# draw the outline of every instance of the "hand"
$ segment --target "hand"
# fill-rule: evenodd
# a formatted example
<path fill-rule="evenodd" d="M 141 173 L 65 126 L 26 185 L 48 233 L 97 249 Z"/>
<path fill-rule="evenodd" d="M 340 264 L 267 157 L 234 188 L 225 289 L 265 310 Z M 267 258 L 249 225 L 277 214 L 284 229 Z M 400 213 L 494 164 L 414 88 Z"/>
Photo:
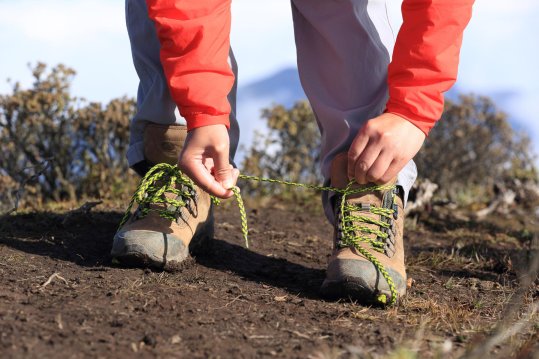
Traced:
<path fill-rule="evenodd" d="M 192 130 L 188 133 L 184 147 L 179 160 L 179 168 L 194 181 L 197 185 L 210 194 L 222 198 L 230 198 L 234 193 L 229 189 L 235 186 L 239 173 L 229 162 L 229 136 L 226 126 L 219 124 L 200 127 Z"/>
<path fill-rule="evenodd" d="M 422 131 L 409 121 L 397 115 L 389 113 L 385 113 L 368 121 L 356 136 L 348 152 L 348 177 L 355 180 L 362 185 L 371 182 L 379 184 L 387 183 L 393 179 L 416 154 L 422 146 L 426 136 Z"/>

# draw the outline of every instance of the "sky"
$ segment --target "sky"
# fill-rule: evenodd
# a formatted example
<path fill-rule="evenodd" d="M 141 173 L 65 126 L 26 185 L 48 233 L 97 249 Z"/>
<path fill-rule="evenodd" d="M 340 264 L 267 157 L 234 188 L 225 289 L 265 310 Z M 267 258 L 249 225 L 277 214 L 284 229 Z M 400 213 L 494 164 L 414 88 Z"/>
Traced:
<path fill-rule="evenodd" d="M 106 101 L 123 95 L 136 96 L 137 78 L 132 65 L 124 18 L 124 0 L 0 0 L 0 94 L 9 92 L 11 87 L 5 80 L 9 78 L 28 86 L 31 82 L 27 63 L 45 62 L 50 65 L 62 63 L 74 68 L 78 73 L 73 85 L 74 94 L 92 101 Z M 539 0 L 476 0 L 473 18 L 465 33 L 457 88 L 463 92 L 492 96 L 522 129 L 528 132 L 539 150 L 539 125 L 536 116 L 539 100 L 539 71 L 536 64 L 539 57 L 539 42 L 536 37 L 539 31 Z M 284 68 L 295 66 L 295 50 L 289 0 L 233 0 L 233 17 L 232 44 L 240 66 L 239 81 L 241 86 L 266 77 Z M 394 5 L 391 17 L 398 21 L 400 8 Z M 386 0 L 392 4 L 398 0 Z"/>

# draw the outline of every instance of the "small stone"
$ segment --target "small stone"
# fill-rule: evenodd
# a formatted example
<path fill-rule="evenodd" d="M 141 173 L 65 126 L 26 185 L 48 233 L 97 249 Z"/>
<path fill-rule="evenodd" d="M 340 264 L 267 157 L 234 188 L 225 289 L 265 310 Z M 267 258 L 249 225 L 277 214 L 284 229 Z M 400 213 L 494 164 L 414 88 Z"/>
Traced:
<path fill-rule="evenodd" d="M 179 344 L 182 340 L 180 336 L 179 335 L 176 335 L 172 336 L 170 340 L 171 344 Z"/>
<path fill-rule="evenodd" d="M 453 345 L 451 340 L 447 339 L 443 342 L 442 347 L 442 352 L 446 354 L 450 353 L 452 351 Z"/>
<path fill-rule="evenodd" d="M 499 288 L 500 285 L 497 283 L 492 281 L 488 281 L 484 280 L 486 281 L 480 281 L 479 284 L 480 289 L 485 290 L 492 290 L 496 288 Z"/>
<path fill-rule="evenodd" d="M 298 305 L 303 303 L 303 300 L 299 298 L 295 298 L 291 300 L 292 303 Z"/>

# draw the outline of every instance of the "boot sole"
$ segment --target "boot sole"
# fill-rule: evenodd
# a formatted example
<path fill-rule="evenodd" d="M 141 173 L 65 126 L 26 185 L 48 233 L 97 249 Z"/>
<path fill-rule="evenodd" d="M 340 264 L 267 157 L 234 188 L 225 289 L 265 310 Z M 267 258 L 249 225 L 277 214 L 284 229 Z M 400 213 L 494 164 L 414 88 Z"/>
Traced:
<path fill-rule="evenodd" d="M 374 292 L 360 281 L 354 278 L 345 278 L 341 280 L 324 280 L 324 281 L 320 289 L 321 296 L 327 299 L 331 300 L 346 299 L 364 305 L 384 306 L 384 303 L 379 302 L 377 298 L 381 295 L 385 295 L 388 300 L 388 304 L 392 294 L 388 291 L 384 291 Z M 405 293 L 399 294 L 399 298 L 403 296 Z"/>
<path fill-rule="evenodd" d="M 165 263 L 153 259 L 149 256 L 142 254 L 142 253 L 133 251 L 122 255 L 115 256 L 114 258 L 120 263 L 122 267 L 131 268 L 149 268 L 157 270 L 163 270 L 169 272 L 175 272 L 180 270 L 188 266 L 192 262 L 192 258 L 188 257 L 182 261 L 168 261 Z"/>

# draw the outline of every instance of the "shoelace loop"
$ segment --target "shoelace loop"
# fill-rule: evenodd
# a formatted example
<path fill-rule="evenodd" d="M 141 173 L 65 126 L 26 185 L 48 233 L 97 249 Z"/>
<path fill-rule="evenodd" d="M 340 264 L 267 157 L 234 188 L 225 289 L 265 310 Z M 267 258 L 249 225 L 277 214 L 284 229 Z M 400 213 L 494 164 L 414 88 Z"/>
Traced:
<path fill-rule="evenodd" d="M 321 186 L 247 175 L 239 175 L 240 179 L 284 185 L 322 191 L 330 191 L 341 195 L 340 209 L 343 223 L 341 242 L 342 246 L 352 246 L 372 263 L 388 283 L 391 294 L 389 305 L 395 304 L 398 296 L 394 282 L 386 269 L 374 255 L 360 245 L 361 242 L 366 243 L 379 252 L 383 252 L 383 243 L 358 233 L 374 234 L 378 238 L 387 239 L 388 234 L 384 231 L 353 223 L 357 222 L 374 225 L 385 229 L 390 228 L 390 223 L 362 215 L 352 215 L 359 210 L 357 206 L 346 202 L 348 196 L 360 193 L 391 190 L 395 188 L 395 185 L 376 185 L 360 188 L 352 188 L 355 182 L 351 181 L 345 189 L 326 186 Z M 195 185 L 192 180 L 182 173 L 177 166 L 161 163 L 151 168 L 142 179 L 133 196 L 120 223 L 118 230 L 127 222 L 134 204 L 138 202 L 142 218 L 152 211 L 156 211 L 161 217 L 174 221 L 177 219 L 182 208 L 187 206 L 189 202 L 195 200 L 196 192 Z M 233 192 L 239 208 L 242 234 L 247 248 L 249 247 L 247 216 L 245 207 L 238 187 L 232 187 Z M 387 218 L 393 216 L 394 210 L 382 207 L 370 206 L 369 212 Z M 382 294 L 377 297 L 378 302 L 383 305 L 388 305 L 388 298 Z M 165 209 L 150 208 L 150 204 L 167 204 Z M 221 201 L 216 197 L 210 196 L 213 203 L 218 205 Z M 165 193 L 175 194 L 176 198 L 166 197 Z"/>
<path fill-rule="evenodd" d="M 161 217 L 174 221 L 176 220 L 181 208 L 185 207 L 192 201 L 196 201 L 196 193 L 194 185 L 191 179 L 184 175 L 177 167 L 166 164 L 158 164 L 150 169 L 143 178 L 137 188 L 119 225 L 118 229 L 122 227 L 128 220 L 134 203 L 138 203 L 141 217 L 147 216 L 149 212 L 154 211 L 158 213 Z M 151 204 L 166 204 L 164 209 L 151 208 Z M 175 194 L 174 198 L 165 196 L 165 193 Z"/>

